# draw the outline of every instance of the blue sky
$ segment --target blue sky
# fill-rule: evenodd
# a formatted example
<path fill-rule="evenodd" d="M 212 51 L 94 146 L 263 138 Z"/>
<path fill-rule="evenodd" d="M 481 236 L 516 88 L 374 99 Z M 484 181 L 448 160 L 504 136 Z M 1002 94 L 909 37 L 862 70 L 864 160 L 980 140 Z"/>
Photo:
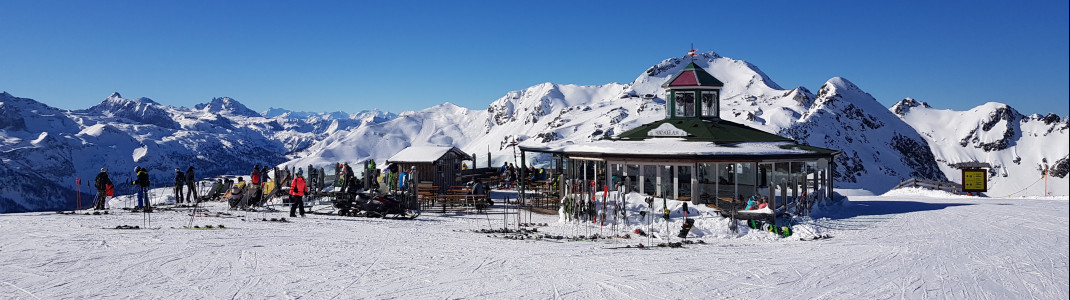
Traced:
<path fill-rule="evenodd" d="M 1054 112 L 1065 117 L 1068 113 L 1070 11 L 1067 1 L 831 1 L 816 3 L 805 1 L 613 1 L 604 3 L 582 1 L 41 1 L 0 1 L 0 90 L 65 109 L 89 108 L 117 90 L 126 98 L 148 97 L 164 104 L 189 107 L 223 95 L 235 98 L 258 112 L 274 106 L 303 111 L 418 110 L 447 101 L 479 110 L 506 93 L 544 82 L 589 85 L 632 81 L 654 63 L 685 54 L 689 46 L 753 63 L 784 88 L 803 86 L 815 91 L 832 76 L 847 78 L 888 106 L 907 96 L 930 103 L 933 107 L 965 110 L 989 101 L 1006 102 L 1025 114 Z"/>

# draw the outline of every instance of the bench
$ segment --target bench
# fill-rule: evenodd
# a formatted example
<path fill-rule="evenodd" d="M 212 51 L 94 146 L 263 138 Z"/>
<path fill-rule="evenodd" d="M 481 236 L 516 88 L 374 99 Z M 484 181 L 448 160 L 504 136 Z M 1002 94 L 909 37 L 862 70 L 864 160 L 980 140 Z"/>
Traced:
<path fill-rule="evenodd" d="M 445 213 L 448 207 L 451 208 L 458 208 L 461 210 L 466 210 L 471 207 L 475 207 L 478 211 L 482 211 L 485 205 L 479 205 L 482 203 L 486 204 L 489 194 L 446 194 L 437 196 L 438 204 L 442 206 L 442 212 Z"/>
<path fill-rule="evenodd" d="M 428 207 L 433 206 L 439 191 L 439 186 L 430 186 L 422 185 L 417 187 L 417 197 L 419 200 L 421 207 Z"/>

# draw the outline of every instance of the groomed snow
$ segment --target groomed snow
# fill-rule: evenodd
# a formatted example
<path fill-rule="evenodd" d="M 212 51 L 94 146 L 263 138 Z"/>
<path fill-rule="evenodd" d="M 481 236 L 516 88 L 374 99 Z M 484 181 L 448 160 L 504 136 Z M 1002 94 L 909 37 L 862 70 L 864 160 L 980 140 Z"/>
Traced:
<path fill-rule="evenodd" d="M 660 299 L 669 298 L 742 299 L 858 299 L 889 298 L 928 299 L 1067 299 L 1068 295 L 1068 199 L 1048 200 L 899 196 L 854 196 L 846 204 L 825 208 L 825 217 L 798 228 L 796 236 L 815 230 L 832 238 L 812 241 L 778 237 L 752 229 L 733 236 L 719 226 L 728 222 L 700 209 L 695 230 L 706 245 L 689 245 L 681 249 L 605 249 L 648 241 L 643 238 L 562 242 L 494 238 L 471 230 L 502 227 L 504 216 L 500 203 L 487 214 L 426 212 L 414 221 L 313 215 L 284 223 L 246 220 L 286 217 L 285 213 L 237 213 L 235 218 L 196 217 L 196 226 L 226 224 L 223 230 L 179 230 L 191 220 L 185 211 L 163 211 L 151 214 L 152 230 L 115 230 L 116 225 L 143 225 L 145 215 L 113 209 L 110 215 L 63 215 L 42 212 L 0 215 L 0 298 L 33 299 L 86 298 L 188 299 L 335 298 L 489 298 Z M 568 235 L 581 230 L 609 230 L 560 222 L 556 215 L 533 215 L 529 222 L 549 224 L 539 232 Z M 674 214 L 670 232 L 679 229 L 679 216 Z M 221 203 L 208 204 L 213 211 L 222 210 Z M 129 202 L 119 198 L 111 203 L 119 206 Z"/>

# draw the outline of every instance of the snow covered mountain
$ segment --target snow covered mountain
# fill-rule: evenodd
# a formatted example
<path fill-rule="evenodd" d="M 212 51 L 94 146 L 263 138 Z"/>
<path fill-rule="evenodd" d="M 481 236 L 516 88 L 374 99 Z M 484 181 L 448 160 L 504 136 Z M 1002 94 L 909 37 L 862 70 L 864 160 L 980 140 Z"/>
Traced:
<path fill-rule="evenodd" d="M 102 167 L 107 167 L 119 193 L 130 193 L 134 166 L 141 166 L 150 170 L 151 180 L 156 187 L 173 183 L 174 173 L 167 170 L 194 166 L 198 178 L 251 171 L 252 165 L 274 165 L 288 160 L 288 155 L 301 150 L 335 132 L 349 130 L 371 122 L 381 122 L 394 116 L 386 113 L 371 113 L 356 115 L 359 119 L 308 119 L 264 118 L 233 99 L 225 97 L 212 99 L 209 103 L 196 105 L 194 109 L 161 105 L 147 98 L 127 99 L 115 92 L 97 105 L 84 110 L 66 111 L 53 108 L 31 99 L 15 97 L 5 92 L 0 95 L 0 150 L 4 163 L 0 170 L 4 181 L 16 183 L 0 190 L 0 212 L 70 209 L 74 204 L 77 177 L 82 179 L 81 189 L 84 206 L 95 193 L 90 183 Z"/>
<path fill-rule="evenodd" d="M 989 102 L 967 111 L 959 111 L 935 109 L 923 102 L 908 98 L 900 101 L 892 107 L 891 111 L 908 123 L 928 141 L 940 169 L 953 181 L 961 180 L 959 170 L 952 167 L 955 163 L 974 162 L 985 162 L 991 165 L 989 186 L 990 194 L 1004 196 L 1012 194 L 1021 195 L 1043 195 L 1044 188 L 1042 180 L 1043 170 L 1047 167 L 1051 172 L 1052 180 L 1064 182 L 1070 169 L 1067 158 L 1070 151 L 1070 133 L 1067 120 L 1053 114 L 1024 116 L 1006 104 Z M 1049 185 L 1049 192 L 1058 195 L 1068 195 L 1067 185 L 1063 184 Z"/>
<path fill-rule="evenodd" d="M 495 165 L 516 160 L 511 144 L 578 143 L 609 138 L 628 129 L 664 118 L 663 83 L 692 61 L 725 83 L 721 96 L 721 118 L 818 146 L 843 151 L 836 163 L 838 187 L 865 189 L 881 193 L 908 177 L 959 181 L 959 172 L 948 165 L 974 160 L 994 164 L 991 187 L 995 194 L 1023 193 L 1030 196 L 1043 193 L 1036 174 L 1049 165 L 1057 187 L 1051 191 L 1058 195 L 1067 195 L 1068 151 L 1067 119 L 1054 115 L 1025 117 L 1005 104 L 989 103 L 967 112 L 938 110 L 908 98 L 889 109 L 845 78 L 830 78 L 815 94 L 805 87 L 782 88 L 754 65 L 710 52 L 693 57 L 669 58 L 649 68 L 629 84 L 614 83 L 592 86 L 545 83 L 508 93 L 482 109 L 469 109 L 447 103 L 420 110 L 395 114 L 373 110 L 353 114 L 296 112 L 273 107 L 259 115 L 232 98 L 220 97 L 191 108 L 164 106 L 147 98 L 125 99 L 116 92 L 88 110 L 62 111 L 32 100 L 0 93 L 0 149 L 4 163 L 0 170 L 4 178 L 23 178 L 24 186 L 0 190 L 0 212 L 56 209 L 72 205 L 73 177 L 90 178 L 104 165 L 114 170 L 113 179 L 124 180 L 136 164 L 153 170 L 168 170 L 194 165 L 200 177 L 242 171 L 255 164 L 302 166 L 386 159 L 406 147 L 429 145 L 454 146 L 478 156 L 478 166 Z M 157 184 L 169 183 L 173 173 L 158 171 L 152 177 Z M 528 157 L 537 164 L 545 163 L 544 157 Z"/>
<path fill-rule="evenodd" d="M 846 79 L 836 77 L 823 84 L 811 107 L 790 127 L 780 131 L 780 135 L 792 137 L 804 143 L 842 151 L 842 155 L 836 158 L 837 184 L 844 187 L 861 188 L 883 192 L 893 187 L 904 179 L 917 178 L 943 181 L 947 178 L 939 169 L 926 141 L 908 125 L 879 104 L 873 97 Z"/>
<path fill-rule="evenodd" d="M 481 156 L 478 165 L 485 166 L 485 153 L 489 152 L 494 165 L 514 161 L 513 150 L 507 146 L 513 141 L 528 145 L 547 143 L 575 143 L 609 138 L 628 129 L 664 118 L 663 83 L 682 69 L 692 58 L 670 58 L 650 68 L 630 84 L 613 83 L 599 86 L 582 86 L 545 83 L 510 93 L 495 101 L 485 110 L 434 110 L 409 114 L 405 117 L 349 132 L 347 136 L 332 136 L 289 163 L 300 166 L 340 161 L 355 162 L 371 159 L 382 160 L 410 145 L 431 145 L 454 146 Z M 925 140 L 907 124 L 878 103 L 873 97 L 845 79 L 833 77 L 815 97 L 806 87 L 783 89 L 756 67 L 743 61 L 723 57 L 711 52 L 695 56 L 694 62 L 724 82 L 721 118 L 793 138 L 817 146 L 844 151 L 838 162 L 838 184 L 848 188 L 863 188 L 883 192 L 903 180 L 913 177 L 940 180 L 947 178 L 940 170 Z M 447 122 L 468 128 L 446 138 L 435 131 L 449 126 L 440 122 Z M 375 137 L 386 137 L 402 142 L 390 142 Z M 536 164 L 546 157 L 535 157 Z M 429 120 L 430 115 L 443 121 Z"/>
<path fill-rule="evenodd" d="M 261 115 L 250 109 L 232 98 L 226 97 L 222 97 L 218 98 L 214 98 L 208 103 L 195 105 L 194 109 L 203 111 L 208 113 L 229 115 L 251 117 L 260 117 Z"/>

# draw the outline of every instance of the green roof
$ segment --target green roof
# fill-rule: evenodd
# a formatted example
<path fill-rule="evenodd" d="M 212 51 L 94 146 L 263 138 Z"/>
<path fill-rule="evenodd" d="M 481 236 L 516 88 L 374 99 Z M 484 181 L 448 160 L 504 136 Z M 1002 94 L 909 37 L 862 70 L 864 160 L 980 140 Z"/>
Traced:
<path fill-rule="evenodd" d="M 695 118 L 671 118 L 645 124 L 622 133 L 617 136 L 618 139 L 644 139 L 654 137 L 681 137 L 687 140 L 707 141 L 719 144 L 742 142 L 781 142 L 794 140 L 770 133 L 755 129 L 733 122 L 722 120 L 715 120 Z"/>
<path fill-rule="evenodd" d="M 727 145 L 752 142 L 791 142 L 795 144 L 780 147 L 784 149 L 794 149 L 810 151 L 817 153 L 831 154 L 838 153 L 838 151 L 801 144 L 792 139 L 745 126 L 740 124 L 724 120 L 717 120 L 694 118 L 672 118 L 645 124 L 619 134 L 615 139 L 623 141 L 632 140 L 644 140 L 650 138 L 661 138 L 668 137 L 681 138 L 688 141 L 703 142 L 712 142 L 719 145 Z"/>
<path fill-rule="evenodd" d="M 668 80 L 662 86 L 663 88 L 682 87 L 723 87 L 724 83 L 719 80 L 700 67 L 691 62 L 679 73 L 678 73 Z"/>

